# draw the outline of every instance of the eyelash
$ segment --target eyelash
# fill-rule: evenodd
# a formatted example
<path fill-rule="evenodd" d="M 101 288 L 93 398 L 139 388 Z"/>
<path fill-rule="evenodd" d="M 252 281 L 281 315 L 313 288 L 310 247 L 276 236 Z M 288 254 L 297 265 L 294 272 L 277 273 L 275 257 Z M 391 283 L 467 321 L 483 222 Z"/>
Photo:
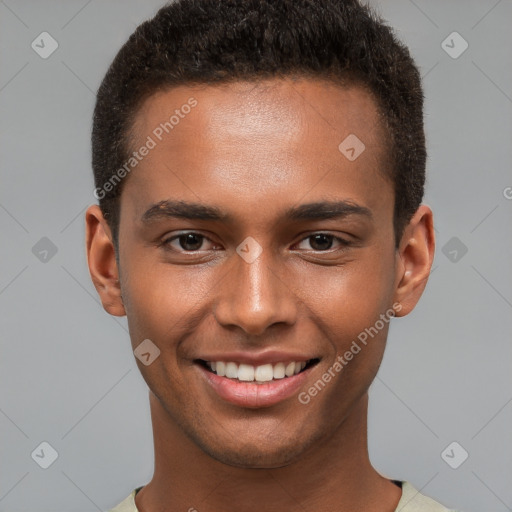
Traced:
<path fill-rule="evenodd" d="M 158 247 L 162 247 L 166 250 L 183 254 L 192 254 L 202 252 L 199 250 L 193 251 L 177 250 L 170 247 L 170 243 L 175 240 L 177 240 L 181 237 L 192 234 L 200 238 L 202 241 L 207 240 L 215 244 L 214 242 L 204 235 L 192 231 L 191 231 L 178 234 L 163 240 Z M 304 241 L 315 236 L 322 235 L 332 238 L 333 241 L 337 241 L 342 246 L 337 251 L 342 251 L 349 247 L 352 243 L 347 240 L 325 232 L 316 232 L 307 236 L 300 240 L 299 244 Z M 330 248 L 323 251 L 317 250 L 308 251 L 306 252 L 325 253 L 335 252 Z"/>

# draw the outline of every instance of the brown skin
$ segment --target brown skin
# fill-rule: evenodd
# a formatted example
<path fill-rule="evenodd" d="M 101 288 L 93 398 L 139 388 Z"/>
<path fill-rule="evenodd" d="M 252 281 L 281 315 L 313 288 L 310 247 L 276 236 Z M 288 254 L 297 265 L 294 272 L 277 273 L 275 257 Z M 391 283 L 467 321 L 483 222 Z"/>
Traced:
<path fill-rule="evenodd" d="M 368 389 L 381 363 L 387 336 L 387 325 L 305 406 L 294 396 L 270 407 L 244 408 L 225 402 L 204 383 L 193 360 L 208 352 L 282 350 L 320 358 L 301 391 L 307 391 L 366 328 L 373 325 L 395 303 L 402 304 L 397 316 L 407 315 L 416 305 L 426 284 L 435 251 L 431 208 L 422 204 L 410 221 L 396 250 L 393 229 L 394 188 L 382 169 L 385 158 L 385 134 L 380 128 L 374 99 L 360 87 L 342 88 L 322 81 L 274 79 L 258 87 L 240 82 L 222 86 L 180 87 L 150 96 L 138 114 L 135 127 L 137 149 L 161 122 L 193 96 L 199 104 L 132 170 L 122 192 L 118 268 L 110 230 L 97 205 L 86 212 L 87 250 L 90 274 L 107 312 L 117 316 L 127 315 L 133 350 L 147 337 L 159 347 L 161 354 L 149 367 L 137 362 L 150 391 L 155 450 L 154 478 L 135 497 L 140 512 L 189 510 L 192 506 L 200 512 L 227 510 L 280 512 L 295 507 L 305 511 L 394 511 L 401 495 L 400 489 L 370 466 L 367 444 Z M 166 218 L 146 227 L 139 218 L 151 205 L 168 198 L 214 205 L 233 215 L 233 222 Z M 348 200 L 370 209 L 372 218 L 354 214 L 341 219 L 284 221 L 281 213 L 290 206 L 329 199 Z M 365 143 L 366 150 L 352 163 L 341 154 L 337 145 L 353 132 Z M 234 250 L 249 235 L 264 248 L 257 260 L 248 265 Z M 191 231 L 207 237 L 196 239 L 198 250 L 175 239 L 165 247 L 157 245 L 182 231 Z M 345 248 L 334 239 L 330 248 L 323 238 L 317 245 L 309 236 L 320 233 L 337 236 L 352 242 Z"/>

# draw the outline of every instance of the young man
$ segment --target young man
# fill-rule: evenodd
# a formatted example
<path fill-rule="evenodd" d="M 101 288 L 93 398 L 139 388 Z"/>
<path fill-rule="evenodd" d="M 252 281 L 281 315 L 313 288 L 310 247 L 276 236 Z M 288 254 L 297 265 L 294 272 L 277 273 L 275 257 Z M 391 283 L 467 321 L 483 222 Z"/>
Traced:
<path fill-rule="evenodd" d="M 426 286 L 434 254 L 433 212 L 422 203 L 426 155 L 422 113 L 423 97 L 419 74 L 407 50 L 377 16 L 355 0 L 184 0 L 164 6 L 153 19 L 142 24 L 118 53 L 98 92 L 92 139 L 97 205 L 86 210 L 86 242 L 90 274 L 108 314 L 127 317 L 132 345 L 142 375 L 149 386 L 155 450 L 155 470 L 151 482 L 134 490 L 114 512 L 237 511 L 243 512 L 291 510 L 347 512 L 446 511 L 445 507 L 418 492 L 410 483 L 385 478 L 370 465 L 367 444 L 368 390 L 382 360 L 390 319 L 410 313 Z"/>

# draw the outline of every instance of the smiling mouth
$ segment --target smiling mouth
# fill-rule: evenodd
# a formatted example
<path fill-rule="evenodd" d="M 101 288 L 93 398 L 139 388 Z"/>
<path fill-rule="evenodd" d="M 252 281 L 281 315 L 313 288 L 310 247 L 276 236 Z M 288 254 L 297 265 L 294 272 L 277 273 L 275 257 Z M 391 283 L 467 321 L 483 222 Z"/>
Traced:
<path fill-rule="evenodd" d="M 318 358 L 314 358 L 306 361 L 279 362 L 274 364 L 265 364 L 257 366 L 229 361 L 207 361 L 199 359 L 196 362 L 211 372 L 221 377 L 225 377 L 240 382 L 262 384 L 282 379 L 286 379 L 303 372 L 320 362 Z"/>

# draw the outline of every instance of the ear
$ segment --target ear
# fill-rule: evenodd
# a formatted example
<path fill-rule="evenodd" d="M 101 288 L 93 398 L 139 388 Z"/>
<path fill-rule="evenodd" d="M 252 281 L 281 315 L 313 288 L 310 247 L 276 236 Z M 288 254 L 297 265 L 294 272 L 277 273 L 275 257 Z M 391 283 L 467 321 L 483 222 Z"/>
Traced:
<path fill-rule="evenodd" d="M 92 205 L 87 210 L 85 215 L 86 227 L 86 244 L 87 258 L 90 275 L 94 285 L 100 297 L 104 309 L 110 314 L 116 316 L 124 316 L 126 313 L 122 300 L 118 268 L 115 255 L 115 250 L 110 229 L 98 205 Z"/>
<path fill-rule="evenodd" d="M 431 270 L 435 248 L 435 237 L 433 225 L 433 215 L 431 209 L 426 205 L 421 205 L 415 213 L 404 230 L 397 253 L 397 267 L 395 291 L 395 302 L 400 303 L 401 308 L 396 310 L 396 316 L 405 316 L 413 310 L 420 298 L 425 288 Z"/>

